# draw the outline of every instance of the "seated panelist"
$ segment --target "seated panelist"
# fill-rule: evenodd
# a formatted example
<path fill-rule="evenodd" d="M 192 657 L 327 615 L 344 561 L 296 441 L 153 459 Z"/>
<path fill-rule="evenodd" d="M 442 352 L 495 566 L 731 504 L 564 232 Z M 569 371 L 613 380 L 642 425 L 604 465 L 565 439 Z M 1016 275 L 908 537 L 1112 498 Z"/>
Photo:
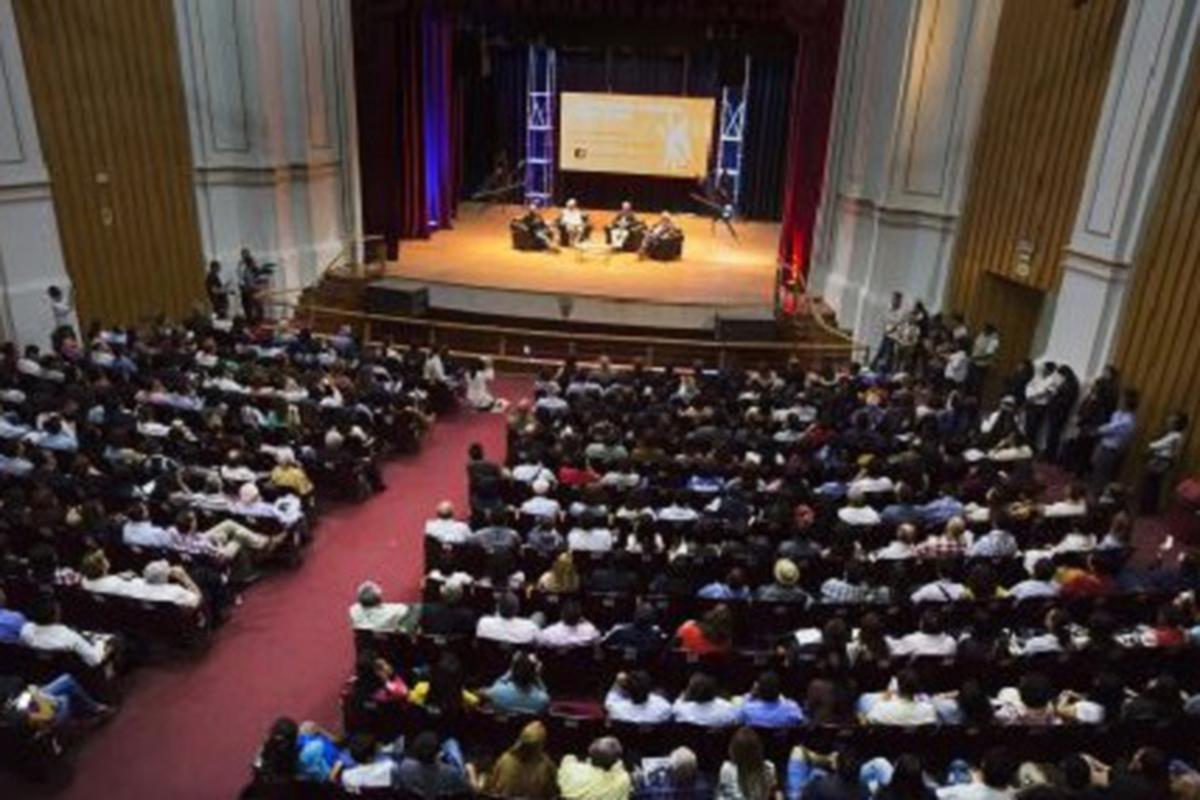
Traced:
<path fill-rule="evenodd" d="M 530 202 L 527 206 L 524 214 L 510 221 L 510 230 L 512 234 L 513 247 L 518 250 L 548 250 L 557 251 L 558 247 L 555 242 L 550 228 L 543 218 L 535 203 Z"/>
<path fill-rule="evenodd" d="M 618 213 L 605 229 L 607 242 L 616 250 L 622 250 L 632 252 L 639 250 L 645 235 L 647 226 L 635 214 L 629 201 L 623 201 Z"/>
<path fill-rule="evenodd" d="M 680 257 L 682 253 L 683 232 L 674 222 L 671 215 L 668 211 L 663 211 L 658 220 L 647 230 L 641 247 L 639 251 L 639 259 L 648 257 L 657 260 L 672 260 Z"/>
<path fill-rule="evenodd" d="M 587 239 L 591 231 L 591 227 L 587 214 L 579 208 L 575 199 L 570 197 L 566 202 L 556 221 L 560 236 L 560 243 L 564 246 L 573 247 Z"/>

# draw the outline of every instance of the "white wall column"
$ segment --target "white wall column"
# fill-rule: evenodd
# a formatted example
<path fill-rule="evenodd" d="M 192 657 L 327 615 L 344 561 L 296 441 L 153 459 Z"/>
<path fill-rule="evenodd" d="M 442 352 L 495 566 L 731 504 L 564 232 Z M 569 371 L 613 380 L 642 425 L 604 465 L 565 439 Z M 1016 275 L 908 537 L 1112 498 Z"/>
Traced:
<path fill-rule="evenodd" d="M 904 292 L 907 304 L 920 299 L 930 308 L 939 308 L 947 284 L 955 232 L 969 170 L 969 158 L 983 100 L 1002 3 L 985 0 L 850 0 L 846 9 L 824 196 L 818 219 L 810 286 L 837 310 L 839 322 L 869 344 L 877 343 L 892 291 Z"/>
<path fill-rule="evenodd" d="M 274 287 L 298 288 L 309 284 L 339 251 L 357 227 L 353 101 L 352 48 L 348 3 L 337 0 L 260 0 L 251 4 L 232 0 L 174 0 L 191 134 L 200 229 L 207 258 L 220 260 L 227 279 L 233 278 L 240 248 L 249 247 L 260 260 L 278 263 Z"/>
<path fill-rule="evenodd" d="M 1042 358 L 1068 363 L 1084 378 L 1096 375 L 1109 360 L 1135 254 L 1143 236 L 1148 210 L 1174 126 L 1176 112 L 1187 78 L 1200 24 L 1200 5 L 1193 0 L 1131 0 L 1126 12 L 1091 153 L 1086 180 L 1069 245 L 1064 254 L 1063 275 L 1051 313 L 1050 332 Z"/>
<path fill-rule="evenodd" d="M 3 301 L 0 305 L 0 336 L 24 344 L 47 345 L 54 326 L 45 289 L 52 285 L 69 286 L 69 280 L 62 251 L 48 171 L 44 162 L 11 0 L 0 0 L 0 286 L 3 290 Z"/>

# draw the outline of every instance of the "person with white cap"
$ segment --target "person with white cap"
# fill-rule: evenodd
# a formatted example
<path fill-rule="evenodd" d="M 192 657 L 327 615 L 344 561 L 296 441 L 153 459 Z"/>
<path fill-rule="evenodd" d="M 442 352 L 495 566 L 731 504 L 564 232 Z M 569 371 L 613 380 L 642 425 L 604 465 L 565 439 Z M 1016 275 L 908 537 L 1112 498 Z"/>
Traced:
<path fill-rule="evenodd" d="M 807 606 L 813 598 L 799 585 L 800 571 L 796 563 L 790 559 L 782 558 L 776 561 L 773 570 L 774 582 L 759 587 L 755 593 L 755 599 L 760 602 L 785 603 L 793 603 Z"/>
<path fill-rule="evenodd" d="M 418 615 L 415 608 L 403 603 L 385 603 L 382 590 L 378 583 L 368 580 L 360 584 L 356 592 L 357 601 L 349 607 L 349 615 L 353 629 L 383 633 L 410 632 L 415 628 Z"/>

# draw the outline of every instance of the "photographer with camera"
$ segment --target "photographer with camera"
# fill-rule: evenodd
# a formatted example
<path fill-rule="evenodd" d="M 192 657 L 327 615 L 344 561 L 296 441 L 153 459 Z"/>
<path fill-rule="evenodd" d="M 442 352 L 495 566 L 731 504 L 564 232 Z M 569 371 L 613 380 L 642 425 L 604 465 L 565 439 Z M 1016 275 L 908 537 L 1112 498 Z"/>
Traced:
<path fill-rule="evenodd" d="M 271 265 L 259 265 L 248 248 L 243 248 L 240 255 L 238 271 L 238 279 L 243 315 L 248 325 L 253 326 L 260 324 L 265 316 L 261 294 L 271 271 Z"/>

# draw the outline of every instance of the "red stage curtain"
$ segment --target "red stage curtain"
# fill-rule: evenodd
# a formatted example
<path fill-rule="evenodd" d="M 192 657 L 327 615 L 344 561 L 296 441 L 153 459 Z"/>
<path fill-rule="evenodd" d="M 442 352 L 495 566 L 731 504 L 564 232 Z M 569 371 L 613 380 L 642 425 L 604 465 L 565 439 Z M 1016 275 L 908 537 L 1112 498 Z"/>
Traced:
<path fill-rule="evenodd" d="M 812 234 L 821 197 L 836 78 L 843 11 L 843 0 L 830 0 L 821 18 L 805 25 L 800 33 L 792 85 L 787 153 L 788 161 L 785 177 L 781 240 L 779 250 L 780 261 L 789 267 L 787 277 L 789 281 L 806 278 L 812 249 Z"/>

